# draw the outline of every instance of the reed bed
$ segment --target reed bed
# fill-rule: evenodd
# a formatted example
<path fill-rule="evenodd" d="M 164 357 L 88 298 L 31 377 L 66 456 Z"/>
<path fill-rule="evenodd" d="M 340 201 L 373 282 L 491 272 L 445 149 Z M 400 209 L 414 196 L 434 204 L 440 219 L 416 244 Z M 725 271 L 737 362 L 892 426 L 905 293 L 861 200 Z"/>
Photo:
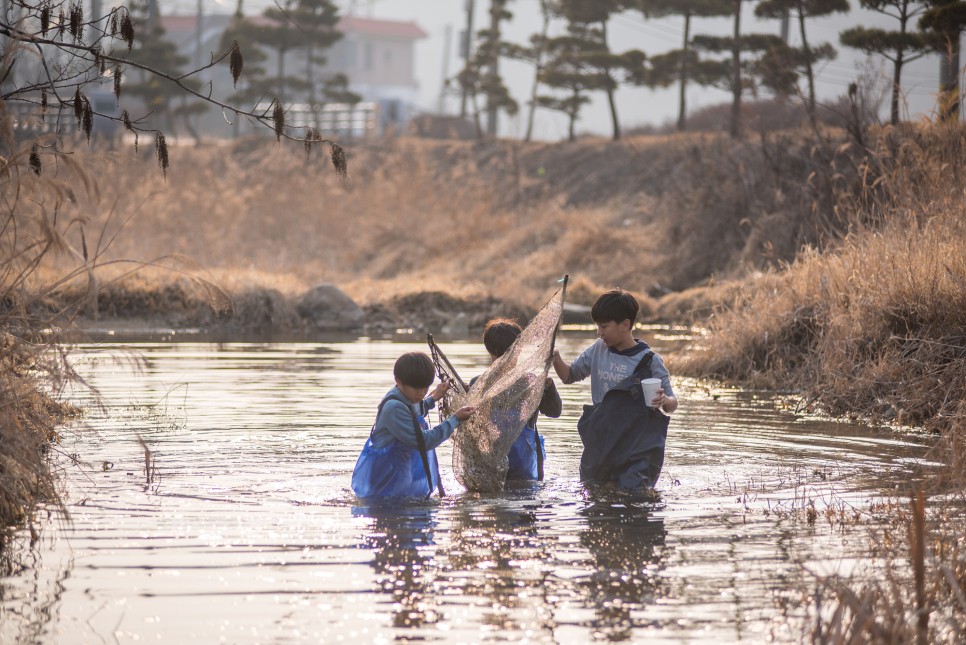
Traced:
<path fill-rule="evenodd" d="M 60 205 L 74 194 L 91 195 L 96 188 L 73 159 L 52 154 L 45 158 L 57 164 L 58 171 L 52 178 L 36 174 L 31 163 L 33 146 L 18 143 L 0 118 L 0 237 L 0 557 L 12 527 L 30 523 L 33 511 L 41 500 L 57 505 L 59 498 L 56 481 L 49 470 L 45 457 L 58 440 L 57 425 L 78 411 L 60 401 L 59 392 L 74 376 L 53 330 L 57 321 L 68 319 L 87 298 L 50 309 L 43 300 L 54 285 L 37 280 L 37 267 L 55 253 L 69 257 L 72 268 L 62 279 L 86 278 L 91 268 L 75 245 L 79 222 L 61 216 Z M 1 556 L 0 565 L 6 567 L 9 563 Z"/>
<path fill-rule="evenodd" d="M 619 284 L 642 296 L 655 311 L 654 300 L 669 289 L 689 286 L 691 275 L 709 265 L 709 253 L 682 254 L 669 245 L 669 222 L 681 219 L 665 186 L 668 167 L 685 166 L 698 139 L 675 142 L 638 140 L 619 145 L 591 141 L 574 146 L 504 143 L 444 143 L 404 139 L 360 144 L 349 149 L 349 181 L 341 182 L 321 160 L 263 140 L 237 142 L 232 145 L 174 149 L 167 180 L 159 175 L 149 159 L 137 159 L 129 149 L 90 163 L 98 174 L 113 178 L 102 188 L 98 206 L 80 203 L 76 206 L 91 222 L 117 232 L 105 259 L 141 259 L 174 255 L 191 258 L 230 293 L 246 287 L 236 278 L 232 287 L 225 286 L 226 277 L 253 276 L 250 286 L 272 288 L 277 280 L 289 286 L 278 291 L 289 296 L 322 282 L 335 283 L 362 305 L 374 305 L 405 294 L 439 290 L 466 299 L 490 297 L 535 309 L 548 294 L 555 281 L 566 272 L 588 286 L 571 294 L 587 305 L 599 291 Z M 730 247 L 717 249 L 713 267 L 728 271 Z"/>
<path fill-rule="evenodd" d="M 963 467 L 966 450 L 966 254 L 966 128 L 943 124 L 922 124 L 914 129 L 882 131 L 870 142 L 856 165 L 856 182 L 836 195 L 837 212 L 852 225 L 842 240 L 825 249 L 806 248 L 794 262 L 748 281 L 712 316 L 706 346 L 675 366 L 677 371 L 763 387 L 804 393 L 806 401 L 836 416 L 864 418 L 892 425 L 923 427 L 937 436 L 936 460 L 944 465 L 920 482 L 910 482 L 908 496 L 918 487 L 931 494 L 927 501 L 918 497 L 909 511 L 895 503 L 893 527 L 870 537 L 870 550 L 878 560 L 863 581 L 826 578 L 814 596 L 817 619 L 812 639 L 822 642 L 961 642 L 966 636 L 966 556 L 959 543 L 966 527 L 966 472 Z"/>

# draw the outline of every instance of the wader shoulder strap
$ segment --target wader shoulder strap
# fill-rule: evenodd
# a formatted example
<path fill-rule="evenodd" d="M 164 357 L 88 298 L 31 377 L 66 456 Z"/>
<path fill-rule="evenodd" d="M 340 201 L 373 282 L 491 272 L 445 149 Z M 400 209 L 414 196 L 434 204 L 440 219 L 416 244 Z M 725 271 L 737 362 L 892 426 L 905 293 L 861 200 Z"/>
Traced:
<path fill-rule="evenodd" d="M 635 369 L 633 374 L 639 378 L 642 376 L 644 368 L 647 368 L 648 372 L 650 372 L 650 364 L 654 354 L 653 350 L 647 349 Z"/>
<path fill-rule="evenodd" d="M 416 440 L 422 461 L 424 470 L 429 486 L 429 491 L 427 498 L 432 495 L 434 488 L 434 483 L 429 463 L 425 440 L 423 433 L 412 405 L 398 397 L 393 396 L 386 398 L 391 398 L 404 403 L 411 414 Z M 441 497 L 444 493 L 441 481 L 438 481 L 438 487 Z"/>
<path fill-rule="evenodd" d="M 533 426 L 534 432 L 537 466 L 537 477 L 538 481 L 543 481 L 544 477 L 544 457 L 542 449 L 541 450 L 540 436 L 538 431 L 536 421 Z"/>
<path fill-rule="evenodd" d="M 649 349 L 645 351 L 643 356 L 637 365 L 633 373 L 612 387 L 611 389 L 618 390 L 628 390 L 639 385 L 640 380 L 643 378 L 645 373 L 651 373 L 650 364 L 655 352 Z"/>

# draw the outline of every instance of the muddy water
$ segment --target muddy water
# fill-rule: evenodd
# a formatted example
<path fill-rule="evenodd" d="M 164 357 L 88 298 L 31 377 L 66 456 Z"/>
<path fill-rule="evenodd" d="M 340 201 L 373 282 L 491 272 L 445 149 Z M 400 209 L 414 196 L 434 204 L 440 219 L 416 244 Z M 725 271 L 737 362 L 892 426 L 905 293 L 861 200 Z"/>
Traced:
<path fill-rule="evenodd" d="M 771 396 L 713 389 L 708 383 L 675 379 L 682 406 L 673 417 L 659 499 L 649 502 L 590 496 L 576 479 L 581 442 L 573 428 L 590 391 L 586 384 L 562 387 L 564 416 L 540 421 L 549 451 L 546 481 L 489 496 L 466 494 L 451 475 L 449 446 L 440 449 L 447 497 L 422 504 L 367 506 L 348 491 L 350 473 L 400 352 L 426 349 L 424 343 L 360 339 L 320 344 L 223 344 L 167 341 L 79 346 L 74 358 L 79 371 L 107 407 L 96 408 L 90 390 L 75 388 L 72 398 L 90 407 L 86 420 L 68 427 L 54 460 L 62 471 L 70 521 L 53 512 L 39 518 L 33 547 L 28 532 L 18 534 L 2 584 L 0 641 L 58 643 L 362 643 L 395 641 L 584 643 L 594 640 L 653 642 L 799 641 L 807 629 L 804 591 L 814 588 L 813 574 L 850 571 L 864 551 L 866 526 L 876 521 L 867 504 L 883 490 L 905 486 L 926 451 L 911 438 L 794 415 Z M 459 373 L 472 377 L 487 362 L 480 344 L 452 342 L 442 344 Z M 588 332 L 573 332 L 559 340 L 563 354 L 571 357 L 590 340 Z M 673 358 L 674 337 L 651 330 L 656 348 Z M 836 523 L 843 514 L 861 518 L 857 526 Z"/>

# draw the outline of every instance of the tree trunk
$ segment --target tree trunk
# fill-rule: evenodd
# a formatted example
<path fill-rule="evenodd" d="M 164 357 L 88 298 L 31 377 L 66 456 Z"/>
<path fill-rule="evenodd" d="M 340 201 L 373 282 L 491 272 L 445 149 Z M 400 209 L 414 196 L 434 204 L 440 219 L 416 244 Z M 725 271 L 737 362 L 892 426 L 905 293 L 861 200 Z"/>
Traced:
<path fill-rule="evenodd" d="M 314 56 L 314 47 L 311 43 L 307 45 L 306 62 L 306 80 L 308 84 L 308 101 L 310 108 L 314 109 L 317 99 L 315 90 L 316 90 L 314 78 L 314 64 L 313 60 Z"/>
<path fill-rule="evenodd" d="M 805 18 L 806 20 L 805 10 L 799 2 L 798 15 L 799 29 L 803 48 L 808 86 L 807 112 L 812 123 L 813 127 L 817 127 L 816 110 L 816 95 L 813 65 L 811 59 L 811 52 L 807 40 Z"/>
<path fill-rule="evenodd" d="M 604 72 L 608 83 L 606 89 L 613 128 L 613 140 L 616 141 L 621 138 L 621 131 L 617 112 L 615 96 L 615 88 L 616 84 L 612 79 L 609 68 L 605 68 Z M 607 28 L 606 21 L 602 21 L 602 26 L 603 42 L 605 50 L 609 51 L 607 43 Z"/>
<path fill-rule="evenodd" d="M 285 75 L 284 77 L 285 64 L 284 66 L 286 48 L 284 46 L 279 48 L 278 70 L 279 92 L 277 99 L 280 102 L 284 101 L 285 89 Z"/>
<path fill-rule="evenodd" d="M 539 77 L 542 70 L 543 48 L 549 31 L 550 17 L 547 4 L 547 0 L 541 0 L 540 5 L 543 18 L 543 24 L 541 33 L 540 48 L 536 53 L 534 82 L 532 86 L 530 104 L 527 122 L 527 127 L 524 141 L 530 142 L 532 138 L 534 123 L 538 89 Z"/>
<path fill-rule="evenodd" d="M 500 20 L 498 12 L 493 11 L 493 4 L 491 0 L 491 17 L 490 28 L 493 40 L 493 52 L 489 64 L 489 72 L 495 80 L 499 78 L 499 44 L 501 36 L 500 33 Z M 488 97 L 487 102 L 487 133 L 489 137 L 496 138 L 498 129 L 498 110 L 492 99 Z"/>
<path fill-rule="evenodd" d="M 900 108 L 901 73 L 904 61 L 903 51 L 899 49 L 894 65 L 894 70 L 893 85 L 891 95 L 891 125 L 898 125 L 900 118 L 899 112 Z"/>
<path fill-rule="evenodd" d="M 738 138 L 741 130 L 740 118 L 741 106 L 742 85 L 740 51 L 740 37 L 741 33 L 740 22 L 742 0 L 734 0 L 734 10 L 732 56 L 732 91 L 733 95 L 731 113 L 730 134 L 731 138 Z"/>
<path fill-rule="evenodd" d="M 575 133 L 575 124 L 577 116 L 579 101 L 579 94 L 576 88 L 573 92 L 575 107 L 571 110 L 570 114 L 568 134 L 568 139 L 572 142 L 576 140 Z"/>
<path fill-rule="evenodd" d="M 677 131 L 684 131 L 686 126 L 686 88 L 689 76 L 688 61 L 688 57 L 690 53 L 690 36 L 691 14 L 685 12 L 684 35 L 682 49 L 683 53 L 681 62 L 679 84 L 679 113 L 677 123 Z"/>

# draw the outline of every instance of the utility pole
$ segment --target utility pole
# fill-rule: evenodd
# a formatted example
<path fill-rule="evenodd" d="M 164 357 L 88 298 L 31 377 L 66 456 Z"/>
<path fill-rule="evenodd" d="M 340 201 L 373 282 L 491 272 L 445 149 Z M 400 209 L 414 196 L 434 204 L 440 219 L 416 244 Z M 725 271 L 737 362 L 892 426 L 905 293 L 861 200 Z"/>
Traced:
<path fill-rule="evenodd" d="M 464 67 L 469 65 L 472 56 L 473 34 L 473 24 L 475 5 L 475 0 L 465 0 L 466 18 L 466 29 L 461 40 L 461 50 L 462 56 L 465 62 Z M 465 87 L 461 90 L 460 115 L 461 118 L 465 118 L 467 113 L 467 93 Z"/>
<path fill-rule="evenodd" d="M 487 106 L 487 132 L 489 136 L 495 138 L 497 134 L 498 124 L 498 112 L 496 106 L 490 100 L 490 105 Z M 495 80 L 499 76 L 499 54 L 498 43 L 494 42 L 493 52 L 489 64 L 489 72 Z M 500 17 L 497 12 L 493 10 L 491 4 L 491 12 L 490 31 L 495 41 L 499 39 Z"/>
<path fill-rule="evenodd" d="M 203 25 L 204 20 L 203 11 L 203 0 L 197 0 L 196 34 L 195 35 L 195 54 L 193 63 L 196 70 L 206 63 L 202 55 Z"/>
<path fill-rule="evenodd" d="M 452 25 L 448 24 L 445 27 L 443 58 L 442 63 L 442 73 L 441 86 L 438 101 L 437 113 L 442 116 L 445 112 L 445 98 L 448 87 L 448 79 L 449 75 L 448 66 L 451 53 L 450 49 L 452 37 Z"/>
<path fill-rule="evenodd" d="M 101 0 L 90 0 L 90 9 L 91 13 L 90 18 L 91 21 L 100 21 L 102 17 L 101 14 Z M 91 28 L 87 30 L 90 37 L 89 44 L 93 44 L 96 40 L 98 36 L 96 27 L 95 29 L 96 22 L 92 22 Z"/>

